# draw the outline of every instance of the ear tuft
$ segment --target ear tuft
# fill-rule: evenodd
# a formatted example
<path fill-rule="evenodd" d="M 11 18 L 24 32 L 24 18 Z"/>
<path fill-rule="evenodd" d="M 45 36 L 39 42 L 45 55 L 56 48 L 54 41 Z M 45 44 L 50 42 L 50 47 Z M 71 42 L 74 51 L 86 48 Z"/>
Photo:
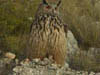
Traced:
<path fill-rule="evenodd" d="M 57 3 L 57 7 L 60 6 L 61 2 L 61 0 L 59 0 L 58 5 Z"/>
<path fill-rule="evenodd" d="M 49 5 L 48 4 L 46 1 L 47 0 L 43 0 L 43 4 Z"/>

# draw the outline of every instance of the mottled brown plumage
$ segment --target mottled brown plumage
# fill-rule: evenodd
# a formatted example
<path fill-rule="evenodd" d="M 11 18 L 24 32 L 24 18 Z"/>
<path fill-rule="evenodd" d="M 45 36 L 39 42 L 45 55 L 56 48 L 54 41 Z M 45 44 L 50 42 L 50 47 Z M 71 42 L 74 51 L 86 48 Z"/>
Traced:
<path fill-rule="evenodd" d="M 28 58 L 32 59 L 34 58 L 38 58 L 43 59 L 45 57 L 53 56 L 53 58 L 57 64 L 64 65 L 66 56 L 66 48 L 67 50 L 66 46 L 67 46 L 66 44 L 67 40 L 66 42 L 66 37 L 64 29 L 64 25 L 62 21 L 59 16 L 58 9 L 58 5 L 54 7 L 47 4 L 40 4 L 39 9 L 38 9 L 34 20 L 31 26 L 30 34 L 29 36 L 28 43 L 28 47 L 26 52 L 28 57 Z"/>

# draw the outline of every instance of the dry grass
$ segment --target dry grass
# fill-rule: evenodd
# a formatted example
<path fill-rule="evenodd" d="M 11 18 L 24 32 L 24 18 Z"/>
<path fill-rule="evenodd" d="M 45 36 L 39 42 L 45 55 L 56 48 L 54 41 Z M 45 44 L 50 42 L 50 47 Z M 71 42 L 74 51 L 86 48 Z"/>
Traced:
<path fill-rule="evenodd" d="M 80 0 L 69 0 L 71 1 L 67 0 L 63 0 L 63 6 L 64 12 L 63 10 L 64 15 L 63 16 L 65 17 L 63 17 L 65 21 L 68 25 L 69 27 L 72 31 L 74 35 L 78 41 L 79 45 L 84 46 L 82 47 L 91 46 L 96 47 L 100 47 L 100 38 L 99 40 L 100 34 L 99 35 L 100 31 L 100 10 L 98 9 L 100 4 L 100 2 L 97 3 L 95 0 L 92 4 L 92 0 L 82 0 L 84 1 Z"/>
<path fill-rule="evenodd" d="M 74 69 L 79 70 L 91 71 L 100 72 L 100 58 L 99 60 L 100 56 L 100 51 L 97 51 L 99 53 L 95 53 L 96 51 L 95 51 L 91 54 L 90 52 L 82 51 L 79 52 L 74 54 L 75 55 L 70 55 L 69 58 L 70 56 L 69 61 L 70 67 Z"/>

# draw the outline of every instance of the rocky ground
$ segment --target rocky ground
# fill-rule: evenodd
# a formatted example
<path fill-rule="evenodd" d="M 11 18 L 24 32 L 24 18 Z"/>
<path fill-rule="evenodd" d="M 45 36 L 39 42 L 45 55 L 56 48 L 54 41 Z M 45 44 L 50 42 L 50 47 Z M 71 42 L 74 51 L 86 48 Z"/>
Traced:
<path fill-rule="evenodd" d="M 60 67 L 55 64 L 48 59 L 46 58 L 42 61 L 38 59 L 34 59 L 30 62 L 31 61 L 23 61 L 19 62 L 18 59 L 14 60 L 11 60 L 7 58 L 2 58 L 4 59 L 0 60 L 0 75 L 100 75 L 99 71 L 98 73 L 92 72 L 94 71 L 89 72 L 85 71 L 78 71 L 70 68 L 68 64 L 67 63 L 63 66 L 65 67 Z"/>
<path fill-rule="evenodd" d="M 25 60 L 21 60 L 17 59 L 15 54 L 11 53 L 7 52 L 9 53 L 4 54 L 4 56 L 0 57 L 0 75 L 100 75 L 100 72 L 95 72 L 91 70 L 92 71 L 79 70 L 73 69 L 69 66 L 73 64 L 70 64 L 68 63 L 70 59 L 71 63 L 72 62 L 74 61 L 71 61 L 71 56 L 72 58 L 74 54 L 79 51 L 79 49 L 77 45 L 77 43 L 73 36 L 71 32 L 69 30 L 68 35 L 68 39 L 67 44 L 68 42 L 67 46 L 68 48 L 67 52 L 68 54 L 67 53 L 68 57 L 66 63 L 63 67 L 61 67 L 58 65 L 54 64 L 54 61 L 52 59 L 44 58 L 44 60 L 34 59 L 31 61 L 27 60 L 29 59 Z M 91 53 L 94 53 L 94 49 L 92 48 L 88 55 L 92 57 L 94 55 Z M 3 52 L 0 52 L 0 56 L 2 53 Z M 98 53 L 99 54 L 97 51 L 96 54 Z M 83 58 L 82 60 L 84 61 Z M 77 65 L 76 67 L 78 67 Z M 99 63 L 99 60 L 98 61 Z"/>

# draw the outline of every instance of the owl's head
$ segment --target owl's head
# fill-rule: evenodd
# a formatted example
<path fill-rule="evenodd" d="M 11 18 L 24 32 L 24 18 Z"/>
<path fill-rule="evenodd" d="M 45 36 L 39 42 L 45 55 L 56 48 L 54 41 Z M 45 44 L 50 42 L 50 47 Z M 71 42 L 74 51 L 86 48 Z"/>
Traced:
<path fill-rule="evenodd" d="M 56 13 L 57 13 L 60 5 L 61 4 L 61 0 L 42 0 L 42 4 L 40 5 L 39 10 L 43 11 L 41 12 L 48 13 L 53 13 L 51 12 Z M 41 9 L 42 9 L 43 10 L 41 10 Z"/>

